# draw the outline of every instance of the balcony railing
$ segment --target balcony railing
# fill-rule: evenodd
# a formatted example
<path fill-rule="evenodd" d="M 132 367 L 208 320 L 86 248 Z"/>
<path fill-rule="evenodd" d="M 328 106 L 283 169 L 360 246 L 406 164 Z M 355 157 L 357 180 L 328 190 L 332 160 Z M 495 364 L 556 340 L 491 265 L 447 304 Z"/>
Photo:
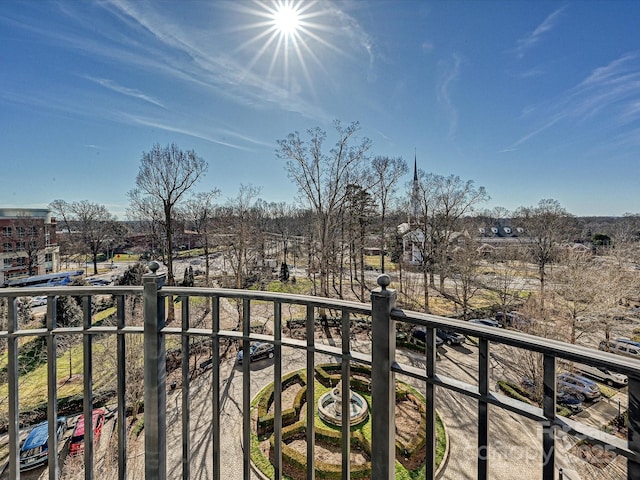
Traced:
<path fill-rule="evenodd" d="M 221 342 L 237 341 L 247 353 L 253 340 L 274 344 L 273 367 L 269 369 L 274 387 L 274 446 L 272 462 L 275 478 L 283 478 L 282 376 L 286 367 L 285 350 L 304 353 L 307 372 L 312 372 L 319 360 L 329 357 L 341 365 L 341 378 L 348 381 L 353 363 L 365 364 L 371 367 L 371 479 L 394 479 L 396 456 L 395 420 L 397 376 L 419 384 L 426 400 L 425 479 L 436 479 L 436 405 L 449 394 L 475 402 L 476 418 L 469 418 L 469 432 L 458 436 L 471 444 L 472 455 L 464 459 L 468 465 L 467 478 L 501 478 L 491 462 L 496 436 L 509 435 L 491 422 L 501 412 L 537 422 L 542 434 L 529 440 L 538 453 L 532 471 L 546 480 L 560 478 L 564 460 L 557 454 L 561 432 L 626 457 L 626 478 L 640 479 L 640 362 L 608 353 L 502 329 L 478 326 L 462 321 L 396 309 L 396 292 L 389 288 L 389 276 L 378 277 L 379 288 L 371 293 L 371 305 L 309 296 L 229 289 L 166 287 L 155 271 L 144 276 L 142 287 L 76 287 L 0 289 L 0 296 L 9 299 L 7 328 L 0 335 L 7 347 L 8 417 L 9 455 L 6 470 L 12 480 L 20 477 L 20 404 L 18 354 L 25 337 L 42 337 L 46 340 L 49 443 L 48 463 L 50 480 L 60 476 L 59 446 L 55 430 L 58 409 L 57 364 L 58 339 L 71 335 L 81 336 L 83 348 L 83 414 L 90 419 L 94 403 L 94 340 L 99 336 L 116 336 L 116 408 L 117 472 L 112 478 L 214 478 L 252 478 L 251 448 L 242 448 L 240 459 L 226 459 L 228 441 L 251 446 L 252 435 L 251 410 L 253 378 L 257 373 L 246 360 L 241 365 L 241 392 L 236 406 L 242 411 L 241 434 L 232 438 L 221 430 L 221 413 L 228 395 L 222 370 Z M 608 368 L 628 376 L 628 441 L 556 414 L 556 370 L 560 360 Z M 543 403 L 541 408 L 500 395 L 490 389 L 492 349 L 501 346 L 542 356 Z M 127 400 L 125 394 L 127 373 L 126 344 L 133 334 L 144 337 L 144 465 L 135 476 L 127 457 Z M 436 328 L 447 328 L 477 339 L 477 384 L 472 384 L 442 373 L 437 361 Z M 193 337 L 210 340 L 212 354 L 210 383 L 210 418 L 191 418 L 191 400 L 195 394 L 189 363 Z M 172 395 L 171 407 L 178 406 L 179 418 L 169 422 L 181 424 L 179 438 L 167 438 L 168 424 L 167 351 L 168 338 L 179 338 L 181 358 L 181 389 Z M 407 361 L 396 348 L 396 327 L 401 322 L 426 328 L 426 347 L 419 363 Z M 18 296 L 48 295 L 45 327 L 36 329 L 21 329 L 18 320 Z M 306 382 L 306 478 L 315 479 L 315 382 Z M 83 322 L 82 327 L 59 327 L 56 321 L 56 300 L 63 295 L 82 298 Z M 340 313 L 341 337 L 334 342 L 319 341 L 314 335 L 318 308 Z M 114 295 L 116 303 L 116 325 L 96 326 L 92 321 L 92 296 Z M 305 310 L 306 339 L 283 336 L 283 310 L 291 304 Z M 371 318 L 371 348 L 365 353 L 352 346 L 352 321 L 355 316 Z M 221 329 L 221 301 L 229 298 L 242 306 L 241 330 Z M 252 307 L 270 305 L 273 336 L 251 332 Z M 106 478 L 95 467 L 93 430 L 85 429 L 84 478 Z M 189 310 L 195 298 L 204 298 L 209 302 L 211 326 L 194 328 Z M 130 311 L 125 306 L 125 297 L 142 297 L 144 326 L 132 326 L 126 321 Z M 349 429 L 342 428 L 342 479 L 350 478 L 350 454 Z M 208 446 L 194 441 L 193 428 L 204 422 L 212 428 Z M 167 325 L 167 306 L 178 296 L 181 300 L 181 320 Z M 222 467 L 236 460 L 237 472 Z M 449 455 L 462 451 L 452 444 Z"/>

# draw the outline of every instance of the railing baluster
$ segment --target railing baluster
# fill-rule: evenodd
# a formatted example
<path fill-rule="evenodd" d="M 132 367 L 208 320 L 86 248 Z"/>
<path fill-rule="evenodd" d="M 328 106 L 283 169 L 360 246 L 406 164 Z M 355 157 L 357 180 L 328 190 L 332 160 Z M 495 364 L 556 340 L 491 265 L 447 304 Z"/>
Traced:
<path fill-rule="evenodd" d="M 8 356 L 7 360 L 8 368 L 7 372 L 8 376 L 8 403 L 9 423 L 8 427 L 9 435 L 9 477 L 13 479 L 20 479 L 19 462 L 20 443 L 19 432 L 19 388 L 18 359 L 18 339 L 13 333 L 19 329 L 17 297 L 8 297 L 8 323 L 7 327 L 8 331 Z"/>
<path fill-rule="evenodd" d="M 92 335 L 85 332 L 82 339 L 83 345 L 83 382 L 84 386 L 83 405 L 84 423 L 85 427 L 84 442 L 84 456 L 85 480 L 92 480 L 94 477 L 94 452 L 93 411 L 93 364 Z M 82 296 L 83 322 L 83 328 L 85 331 L 91 328 L 92 324 L 92 308 L 91 295 Z"/>
<path fill-rule="evenodd" d="M 548 354 L 543 354 L 543 414 L 546 419 L 546 425 L 543 425 L 543 480 L 555 480 L 555 439 L 554 426 L 556 415 L 556 357 Z"/>
<path fill-rule="evenodd" d="M 213 480 L 220 480 L 220 460 L 221 456 L 220 439 L 220 340 L 219 336 L 220 324 L 220 298 L 216 296 L 212 298 L 212 356 L 213 360 L 212 367 L 212 436 L 213 447 L 212 449 L 213 461 Z"/>
<path fill-rule="evenodd" d="M 315 333 L 315 311 L 313 306 L 307 304 L 306 317 L 306 333 L 307 347 L 306 351 L 307 359 L 306 371 L 307 377 L 306 404 L 306 423 L 307 459 L 307 480 L 315 480 L 315 413 L 316 409 L 315 400 L 315 382 L 314 384 L 315 368 L 314 337 Z"/>
<path fill-rule="evenodd" d="M 243 427 L 242 431 L 243 447 L 243 479 L 248 480 L 251 478 L 250 458 L 251 446 L 251 429 L 250 406 L 251 401 L 250 378 L 250 370 L 251 360 L 249 335 L 250 337 L 250 325 L 251 321 L 250 310 L 250 299 L 243 299 L 243 360 L 242 364 L 243 376 L 243 393 L 242 397 L 243 415 Z"/>
<path fill-rule="evenodd" d="M 189 323 L 190 305 L 190 297 L 186 296 L 182 296 L 181 311 L 182 328 L 181 355 L 181 384 L 182 428 L 182 478 L 187 479 L 191 478 L 190 471 L 190 456 L 191 446 L 190 423 L 190 407 L 189 403 L 190 395 L 190 384 L 189 380 L 190 368 L 190 338 L 187 333 L 190 327 Z"/>
<path fill-rule="evenodd" d="M 390 313 L 395 306 L 396 298 L 396 291 L 385 288 L 390 284 L 390 277 L 386 274 L 378 276 L 378 283 L 380 287 L 371 292 L 372 310 L 372 404 L 371 408 L 372 424 L 372 478 L 379 480 L 393 480 L 395 473 L 395 375 L 391 368 L 392 364 L 395 360 L 395 321 L 391 320 Z"/>
<path fill-rule="evenodd" d="M 126 480 L 127 476 L 127 445 L 126 406 L 126 337 L 122 330 L 125 326 L 125 295 L 118 295 L 116 298 L 116 309 L 117 335 L 116 344 L 117 366 L 117 420 L 118 442 L 118 480 Z"/>
<path fill-rule="evenodd" d="M 274 396 L 274 458 L 273 463 L 275 480 L 282 479 L 282 381 L 282 324 L 281 320 L 282 304 L 276 301 L 274 304 Z"/>
<path fill-rule="evenodd" d="M 47 371 L 48 393 L 47 413 L 48 423 L 48 468 L 50 480 L 56 480 L 58 476 L 59 466 L 58 458 L 57 419 L 57 339 L 52 332 L 56 327 L 57 322 L 56 313 L 56 309 L 57 301 L 56 297 L 49 297 L 47 304 L 47 315 L 46 326 L 48 333 L 46 338 L 47 350 Z"/>
<path fill-rule="evenodd" d="M 343 310 L 341 319 L 342 333 L 342 366 L 341 370 L 342 390 L 341 389 L 342 398 L 342 480 L 350 480 L 350 453 L 351 449 L 350 434 L 350 404 L 351 400 L 347 395 L 350 391 L 351 366 L 350 355 L 350 316 L 348 311 Z"/>
<path fill-rule="evenodd" d="M 478 357 L 479 365 L 479 376 L 478 383 L 480 398 L 478 402 L 478 462 L 477 466 L 478 472 L 478 480 L 485 480 L 488 478 L 489 464 L 489 448 L 488 444 L 489 438 L 489 425 L 488 404 L 486 400 L 489 390 L 489 370 L 490 366 L 489 359 L 489 341 L 485 338 L 479 338 L 479 353 Z"/>

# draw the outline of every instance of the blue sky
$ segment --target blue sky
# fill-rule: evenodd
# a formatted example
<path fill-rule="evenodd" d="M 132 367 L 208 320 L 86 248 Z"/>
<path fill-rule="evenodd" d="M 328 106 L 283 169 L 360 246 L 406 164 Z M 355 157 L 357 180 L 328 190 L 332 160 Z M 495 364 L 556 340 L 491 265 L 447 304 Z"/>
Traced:
<path fill-rule="evenodd" d="M 292 202 L 297 193 L 275 153 L 277 139 L 318 126 L 331 133 L 333 119 L 361 122 L 361 134 L 373 140 L 372 155 L 401 156 L 412 164 L 415 150 L 419 169 L 444 175 L 455 174 L 485 187 L 492 198 L 484 207 L 500 206 L 512 209 L 553 197 L 575 215 L 619 215 L 640 210 L 640 2 L 459 1 L 229 1 L 136 2 L 112 1 L 0 1 L 0 136 L 2 140 L 0 206 L 44 207 L 55 199 L 99 202 L 124 219 L 128 191 L 133 188 L 142 152 L 174 141 L 183 149 L 193 149 L 209 163 L 209 171 L 198 189 L 220 188 L 223 200 L 237 195 L 240 184 L 261 186 L 263 200 Z M 298 28 L 288 36 L 273 29 L 278 5 L 291 5 L 298 11 Z"/>

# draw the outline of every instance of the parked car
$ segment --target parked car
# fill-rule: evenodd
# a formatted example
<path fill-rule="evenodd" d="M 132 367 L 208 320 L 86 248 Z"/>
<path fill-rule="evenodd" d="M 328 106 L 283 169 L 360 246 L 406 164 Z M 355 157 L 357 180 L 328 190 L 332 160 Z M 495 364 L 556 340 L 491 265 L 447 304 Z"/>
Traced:
<path fill-rule="evenodd" d="M 261 359 L 268 358 L 270 359 L 274 357 L 274 347 L 271 343 L 255 342 L 250 345 L 249 352 L 250 362 L 256 361 Z M 237 362 L 242 365 L 244 354 L 242 350 L 237 353 Z"/>
<path fill-rule="evenodd" d="M 577 396 L 562 390 L 558 390 L 556 396 L 556 403 L 561 406 L 566 407 L 574 413 L 578 413 L 582 411 L 583 407 L 582 402 Z"/>
<path fill-rule="evenodd" d="M 82 453 L 84 449 L 84 442 L 85 428 L 84 415 L 80 415 L 75 425 L 69 445 L 69 455 L 76 455 Z M 104 423 L 105 419 L 105 409 L 94 409 L 92 413 L 94 441 L 96 443 L 99 441 Z"/>
<path fill-rule="evenodd" d="M 459 345 L 464 344 L 466 340 L 464 335 L 453 331 L 437 329 L 436 334 L 437 338 L 444 342 L 447 346 L 455 345 Z"/>
<path fill-rule="evenodd" d="M 628 379 L 626 375 L 621 374 L 614 372 L 602 367 L 591 366 L 591 365 L 576 364 L 574 367 L 580 374 L 605 383 L 611 386 L 617 385 L 618 386 L 624 386 L 628 384 Z"/>
<path fill-rule="evenodd" d="M 557 375 L 557 381 L 558 389 L 575 395 L 580 401 L 591 400 L 595 400 L 599 398 L 601 394 L 600 389 L 595 382 L 585 377 L 567 372 Z"/>
<path fill-rule="evenodd" d="M 598 348 L 601 350 L 626 356 L 633 358 L 640 359 L 640 342 L 636 342 L 628 339 L 619 338 L 621 339 L 611 340 L 607 343 L 605 340 L 601 341 Z"/>
<path fill-rule="evenodd" d="M 46 305 L 47 303 L 47 297 L 45 296 L 35 296 L 37 297 L 32 297 L 28 304 L 30 308 L 40 306 Z"/>
<path fill-rule="evenodd" d="M 415 342 L 417 340 L 423 343 L 426 343 L 426 329 L 422 327 L 417 327 L 412 330 L 411 335 L 413 341 Z M 441 346 L 444 342 L 436 333 L 436 347 Z"/>
<path fill-rule="evenodd" d="M 473 324 L 488 326 L 502 328 L 502 325 L 497 321 L 493 319 L 487 318 L 484 318 L 480 319 L 473 319 L 469 320 L 469 323 L 475 323 Z"/>
<path fill-rule="evenodd" d="M 530 324 L 530 320 L 523 315 L 518 312 L 509 312 L 505 314 L 504 312 L 498 311 L 495 316 L 495 320 L 499 322 L 502 325 L 508 327 L 517 327 Z"/>
<path fill-rule="evenodd" d="M 34 426 L 23 443 L 20 449 L 20 471 L 30 470 L 45 465 L 48 461 L 48 421 L 44 421 Z M 56 434 L 58 439 L 62 438 L 67 426 L 66 417 L 58 417 L 56 427 Z"/>

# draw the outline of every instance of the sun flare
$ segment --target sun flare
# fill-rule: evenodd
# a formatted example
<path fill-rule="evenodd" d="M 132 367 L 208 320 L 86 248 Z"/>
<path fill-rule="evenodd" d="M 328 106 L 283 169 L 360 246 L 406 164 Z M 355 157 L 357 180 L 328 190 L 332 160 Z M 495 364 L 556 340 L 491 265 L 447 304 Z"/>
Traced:
<path fill-rule="evenodd" d="M 298 11 L 291 5 L 280 4 L 277 9 L 273 14 L 273 25 L 278 32 L 283 35 L 294 35 L 297 31 L 300 25 L 300 20 Z"/>

